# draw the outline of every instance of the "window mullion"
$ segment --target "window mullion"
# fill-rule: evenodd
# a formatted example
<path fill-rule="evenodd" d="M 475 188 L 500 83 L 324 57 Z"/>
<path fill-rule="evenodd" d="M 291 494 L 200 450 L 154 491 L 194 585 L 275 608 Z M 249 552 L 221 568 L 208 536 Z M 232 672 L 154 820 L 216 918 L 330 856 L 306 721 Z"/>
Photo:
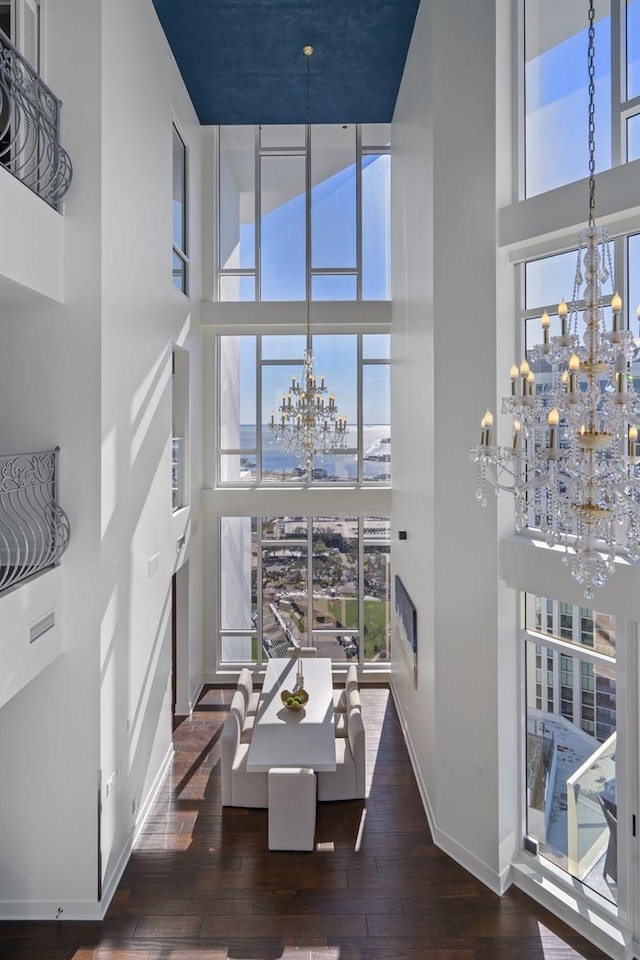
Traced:
<path fill-rule="evenodd" d="M 626 96 L 622 94 L 626 86 L 626 68 L 625 17 L 622 12 L 622 0 L 612 0 L 611 7 L 611 119 L 611 155 L 612 167 L 620 165 L 626 157 L 626 127 L 621 115 L 621 105 Z"/>
<path fill-rule="evenodd" d="M 261 194 L 261 165 L 260 142 L 260 127 L 256 126 L 254 132 L 254 146 L 255 150 L 254 159 L 254 226 L 254 256 L 255 278 L 255 291 L 254 296 L 256 301 L 261 301 L 261 211 L 262 207 Z"/>
<path fill-rule="evenodd" d="M 356 128 L 356 268 L 357 272 L 356 277 L 356 301 L 362 300 L 362 186 L 362 138 L 361 125 L 357 123 Z"/>

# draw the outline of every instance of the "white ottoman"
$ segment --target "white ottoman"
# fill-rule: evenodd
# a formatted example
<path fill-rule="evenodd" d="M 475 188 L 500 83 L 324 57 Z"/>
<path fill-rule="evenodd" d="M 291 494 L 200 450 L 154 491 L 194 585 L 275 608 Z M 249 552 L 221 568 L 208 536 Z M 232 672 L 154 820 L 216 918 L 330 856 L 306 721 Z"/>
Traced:
<path fill-rule="evenodd" d="M 269 769 L 268 776 L 269 812 L 268 817 L 268 845 L 270 850 L 313 850 L 316 818 L 316 777 L 312 768 L 290 768 L 278 767 Z"/>

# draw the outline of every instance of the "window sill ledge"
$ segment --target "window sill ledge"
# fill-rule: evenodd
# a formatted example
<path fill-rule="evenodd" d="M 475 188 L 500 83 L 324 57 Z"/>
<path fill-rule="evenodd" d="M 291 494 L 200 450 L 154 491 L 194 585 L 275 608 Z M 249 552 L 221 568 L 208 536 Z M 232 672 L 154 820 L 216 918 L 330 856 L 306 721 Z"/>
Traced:
<path fill-rule="evenodd" d="M 616 960 L 624 960 L 628 956 L 627 941 L 621 927 L 617 908 L 596 894 L 591 894 L 576 880 L 573 884 L 560 869 L 555 876 L 553 870 L 542 867 L 536 858 L 521 852 L 511 865 L 513 884 L 559 917 L 580 934 Z"/>

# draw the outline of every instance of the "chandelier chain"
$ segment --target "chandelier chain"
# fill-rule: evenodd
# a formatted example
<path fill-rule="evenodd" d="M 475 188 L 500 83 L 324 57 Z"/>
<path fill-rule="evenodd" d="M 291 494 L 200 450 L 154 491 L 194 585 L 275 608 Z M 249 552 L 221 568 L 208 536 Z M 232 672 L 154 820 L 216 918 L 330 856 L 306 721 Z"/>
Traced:
<path fill-rule="evenodd" d="M 594 0 L 589 0 L 588 60 L 588 73 L 589 83 L 588 87 L 589 99 L 588 122 L 589 164 L 589 227 L 595 227 L 595 34 L 594 21 L 595 15 Z"/>
<path fill-rule="evenodd" d="M 311 208 L 311 82 L 311 56 L 314 48 L 307 46 L 303 51 L 306 57 L 306 116 L 305 139 L 305 201 L 307 224 L 310 224 Z M 311 349 L 310 309 L 311 293 L 311 230 L 307 227 L 305 232 L 306 238 L 306 280 L 305 285 L 306 293 L 307 349 Z"/>
<path fill-rule="evenodd" d="M 308 483 L 315 477 L 314 458 L 343 450 L 348 432 L 347 418 L 339 413 L 334 394 L 329 393 L 324 375 L 315 376 L 311 329 L 312 261 L 311 220 L 312 207 L 311 128 L 311 77 L 310 58 L 313 53 L 313 47 L 307 44 L 302 50 L 307 60 L 306 75 L 305 179 L 305 238 L 306 340 L 300 377 L 293 374 L 288 392 L 283 393 L 276 420 L 275 410 L 271 414 L 270 426 L 272 435 L 286 450 L 298 457 L 302 465 L 301 469 L 296 468 L 299 475 L 305 475 Z M 323 468 L 318 467 L 319 476 L 324 474 Z"/>

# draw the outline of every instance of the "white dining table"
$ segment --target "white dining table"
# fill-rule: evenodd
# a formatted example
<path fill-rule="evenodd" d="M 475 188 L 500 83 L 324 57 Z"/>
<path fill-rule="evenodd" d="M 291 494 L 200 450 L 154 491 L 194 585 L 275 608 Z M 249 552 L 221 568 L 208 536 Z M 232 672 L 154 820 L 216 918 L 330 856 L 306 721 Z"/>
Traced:
<path fill-rule="evenodd" d="M 274 767 L 309 767 L 316 771 L 336 770 L 335 735 L 333 701 L 332 662 L 330 658 L 271 658 L 268 663 L 247 758 L 247 771 L 264 772 Z M 280 694 L 283 689 L 293 691 L 299 666 L 303 672 L 305 689 L 310 698 L 300 711 L 292 711 L 283 705 Z"/>

